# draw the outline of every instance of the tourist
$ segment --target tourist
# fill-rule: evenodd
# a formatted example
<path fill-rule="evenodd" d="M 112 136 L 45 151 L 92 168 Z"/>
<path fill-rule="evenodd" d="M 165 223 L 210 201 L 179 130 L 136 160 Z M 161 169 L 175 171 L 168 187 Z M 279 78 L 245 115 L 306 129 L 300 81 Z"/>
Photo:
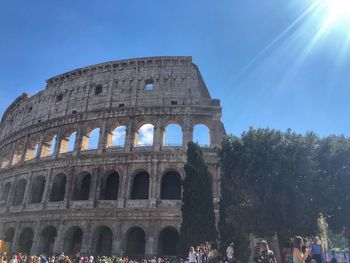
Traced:
<path fill-rule="evenodd" d="M 259 245 L 260 245 L 260 250 L 256 253 L 258 253 L 255 260 L 259 263 L 276 263 L 276 259 L 274 254 L 272 250 L 270 250 L 268 245 L 266 241 L 261 241 Z"/>
<path fill-rule="evenodd" d="M 302 237 L 298 236 L 296 236 L 293 243 L 293 262 L 296 263 L 305 263 L 305 260 L 308 258 L 309 254 L 309 249 L 307 248 L 305 248 L 305 252 L 303 254 L 302 248 L 304 244 L 303 245 L 303 241 Z"/>
<path fill-rule="evenodd" d="M 196 254 L 195 250 L 193 246 L 191 246 L 189 252 L 189 263 L 196 263 L 197 261 L 197 252 Z"/>
<path fill-rule="evenodd" d="M 233 242 L 227 247 L 226 251 L 227 261 L 230 263 L 235 263 L 234 254 L 234 244 Z"/>
<path fill-rule="evenodd" d="M 313 244 L 311 246 L 311 250 L 312 258 L 316 260 L 316 263 L 322 263 L 323 261 L 322 253 L 323 253 L 321 245 L 318 243 L 319 241 L 317 237 L 314 240 Z"/>
<path fill-rule="evenodd" d="M 218 261 L 218 254 L 215 243 L 213 242 L 211 242 L 209 248 L 208 262 L 211 263 L 217 263 Z"/>

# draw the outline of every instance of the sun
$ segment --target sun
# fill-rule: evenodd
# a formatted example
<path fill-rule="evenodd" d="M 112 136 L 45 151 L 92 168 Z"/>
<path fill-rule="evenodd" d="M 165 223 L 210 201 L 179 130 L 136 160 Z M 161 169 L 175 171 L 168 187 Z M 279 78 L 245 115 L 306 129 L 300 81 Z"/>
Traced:
<path fill-rule="evenodd" d="M 324 0 L 325 8 L 327 19 L 327 23 L 333 24 L 337 24 L 346 26 L 350 26 L 350 0 Z"/>

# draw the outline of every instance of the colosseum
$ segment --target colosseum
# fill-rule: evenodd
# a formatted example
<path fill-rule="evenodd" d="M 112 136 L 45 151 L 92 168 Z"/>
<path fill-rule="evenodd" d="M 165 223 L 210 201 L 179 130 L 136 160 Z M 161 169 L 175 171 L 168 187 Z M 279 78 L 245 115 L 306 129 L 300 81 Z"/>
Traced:
<path fill-rule="evenodd" d="M 221 119 L 222 111 L 219 100 L 211 98 L 197 66 L 192 63 L 192 57 L 149 57 L 108 62 L 77 69 L 48 79 L 45 89 L 32 96 L 23 93 L 6 109 L 1 120 L 0 131 L 0 239 L 11 243 L 11 252 L 36 253 L 60 253 L 73 254 L 79 251 L 83 254 L 108 255 L 173 255 L 176 250 L 181 222 L 181 180 L 184 176 L 187 143 L 193 140 L 197 127 L 205 126 L 208 132 L 209 144 L 202 147 L 212 181 L 215 209 L 217 214 L 218 205 L 220 169 L 218 165 L 217 148 L 225 132 Z M 166 133 L 170 126 L 179 132 L 180 143 L 169 143 Z"/>

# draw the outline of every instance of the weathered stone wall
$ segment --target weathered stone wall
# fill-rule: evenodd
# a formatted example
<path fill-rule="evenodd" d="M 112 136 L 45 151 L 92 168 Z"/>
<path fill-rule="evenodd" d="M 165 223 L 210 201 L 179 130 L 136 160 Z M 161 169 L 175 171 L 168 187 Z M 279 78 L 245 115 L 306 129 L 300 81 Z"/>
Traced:
<path fill-rule="evenodd" d="M 81 253 L 98 253 L 96 246 L 100 235 L 111 233 L 111 254 L 121 254 L 130 251 L 130 229 L 141 228 L 144 232 L 146 254 L 150 255 L 164 252 L 162 237 L 174 230 L 178 231 L 181 223 L 181 200 L 177 198 L 164 199 L 161 195 L 162 187 L 171 190 L 162 180 L 171 172 L 172 176 L 183 177 L 187 141 L 193 140 L 193 128 L 198 124 L 205 124 L 210 130 L 210 144 L 203 149 L 213 181 L 213 190 L 216 209 L 219 196 L 219 181 L 220 171 L 215 146 L 219 144 L 225 132 L 221 120 L 221 109 L 219 100 L 211 99 L 197 66 L 192 63 L 191 57 L 154 57 L 110 62 L 71 71 L 48 80 L 46 89 L 33 96 L 23 94 L 14 101 L 3 115 L 0 126 L 0 237 L 12 241 L 12 251 L 25 250 L 32 253 L 45 252 L 60 252 L 75 244 L 68 235 L 79 228 Z M 164 145 L 164 134 L 168 124 L 179 124 L 182 130 L 182 145 L 174 146 Z M 154 128 L 153 142 L 151 146 L 137 147 L 138 130 L 144 124 L 152 124 Z M 111 146 L 112 131 L 119 126 L 126 126 L 125 146 Z M 137 180 L 147 180 L 147 198 L 136 199 L 132 196 Z M 99 137 L 96 149 L 88 150 L 90 132 L 99 127 Z M 75 132 L 76 137 L 72 151 L 67 150 L 70 135 Z M 115 194 L 114 200 L 104 200 L 105 192 L 107 188 Z M 50 240 L 45 239 L 50 233 L 55 232 Z M 110 189 L 108 181 L 116 185 Z M 161 233 L 164 228 L 171 231 Z"/>

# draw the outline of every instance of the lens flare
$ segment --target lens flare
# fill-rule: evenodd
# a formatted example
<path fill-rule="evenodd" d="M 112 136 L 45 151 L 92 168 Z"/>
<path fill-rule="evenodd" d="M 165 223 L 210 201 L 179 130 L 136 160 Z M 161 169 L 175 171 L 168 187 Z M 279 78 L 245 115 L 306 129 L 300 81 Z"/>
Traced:
<path fill-rule="evenodd" d="M 326 14 L 327 17 L 326 22 L 329 24 L 336 24 L 341 26 L 348 27 L 350 26 L 350 0 L 325 0 L 325 4 Z"/>

